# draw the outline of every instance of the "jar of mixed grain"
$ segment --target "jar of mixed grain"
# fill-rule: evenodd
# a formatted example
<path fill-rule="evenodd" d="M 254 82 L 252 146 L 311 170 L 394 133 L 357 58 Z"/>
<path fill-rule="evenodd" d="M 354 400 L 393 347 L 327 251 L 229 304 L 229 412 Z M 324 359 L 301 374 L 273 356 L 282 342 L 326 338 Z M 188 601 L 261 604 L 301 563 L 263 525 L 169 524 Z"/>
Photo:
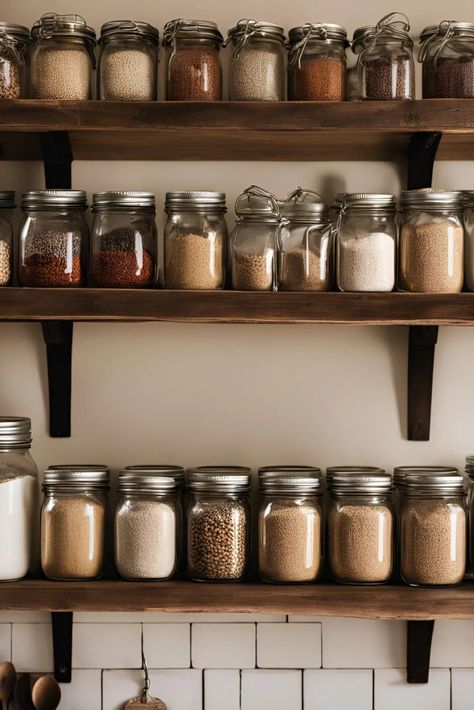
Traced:
<path fill-rule="evenodd" d="M 56 580 L 78 580 L 95 579 L 101 576 L 103 571 L 106 528 L 106 513 L 107 493 L 109 486 L 109 472 L 103 469 L 93 470 L 89 466 L 65 469 L 53 469 L 45 471 L 43 488 L 44 498 L 41 514 L 41 563 L 44 573 L 48 578 Z"/>
<path fill-rule="evenodd" d="M 226 207 L 224 193 L 208 191 L 179 191 L 166 193 L 165 210 L 168 216 L 165 227 L 164 238 L 164 286 L 169 289 L 196 290 L 211 290 L 224 288 L 225 283 L 228 233 L 225 219 Z"/>
<path fill-rule="evenodd" d="M 10 284 L 13 270 L 13 212 L 15 208 L 15 191 L 0 191 L 0 287 L 8 286 Z"/>
<path fill-rule="evenodd" d="M 283 28 L 272 23 L 253 20 L 240 20 L 228 33 L 228 38 L 226 44 L 230 43 L 232 51 L 230 62 L 229 89 L 230 100 L 241 101 L 281 101 L 285 99 L 285 82 L 284 47 L 285 37 Z"/>
<path fill-rule="evenodd" d="M 394 289 L 396 282 L 397 237 L 396 204 L 394 194 L 351 193 L 340 196 L 338 224 L 336 235 L 337 286 L 343 292 L 389 292 Z"/>
<path fill-rule="evenodd" d="M 333 275 L 332 264 L 332 231 L 329 210 L 318 194 L 310 190 L 299 188 L 289 195 L 282 209 L 283 221 L 278 236 L 278 289 L 286 291 L 327 291 L 331 289 Z"/>
<path fill-rule="evenodd" d="M 467 517 L 464 502 L 463 477 L 454 475 L 443 476 L 431 475 L 424 476 L 407 474 L 402 484 L 400 504 L 400 565 L 402 578 L 408 584 L 414 586 L 449 586 L 459 584 L 463 579 L 466 565 L 467 535 Z"/>
<path fill-rule="evenodd" d="M 347 584 L 378 584 L 388 582 L 391 578 L 394 566 L 394 536 L 395 524 L 391 498 L 392 483 L 390 475 L 379 473 L 349 473 L 335 473 L 332 478 L 330 488 L 331 499 L 328 515 L 328 551 L 331 570 L 336 581 Z"/>
<path fill-rule="evenodd" d="M 349 45 L 345 28 L 337 24 L 319 23 L 308 24 L 290 29 L 288 45 L 289 52 L 288 59 L 288 99 L 299 101 L 345 101 L 346 85 L 346 49 Z"/>
<path fill-rule="evenodd" d="M 30 40 L 30 34 L 29 29 L 24 26 L 2 21 L 0 23 L 0 99 L 11 99 L 26 98 L 27 80 L 27 68 Z"/>
<path fill-rule="evenodd" d="M 78 287 L 84 285 L 86 274 L 85 260 L 89 242 L 89 230 L 84 214 L 87 207 L 86 191 L 76 190 L 44 190 L 24 193 L 22 197 L 22 208 L 24 215 L 20 230 L 19 249 L 19 264 L 18 277 L 21 285 L 32 287 Z"/>
<path fill-rule="evenodd" d="M 134 20 L 114 20 L 106 23 L 101 27 L 100 46 L 100 54 L 98 72 L 98 98 L 103 100 L 120 101 L 153 101 L 157 99 L 157 82 L 159 39 L 158 29 L 145 22 Z"/>
<path fill-rule="evenodd" d="M 92 73 L 95 67 L 94 49 L 96 44 L 96 33 L 81 16 L 72 14 L 60 15 L 50 13 L 42 16 L 33 26 L 31 32 L 32 41 L 31 60 L 31 98 L 66 100 L 86 100 L 91 99 Z"/>
<path fill-rule="evenodd" d="M 145 192 L 102 192 L 94 194 L 92 207 L 93 219 L 91 234 L 91 281 L 93 286 L 111 288 L 144 288 L 154 286 L 157 275 L 157 231 L 155 217 L 155 197 L 153 193 Z"/>
<path fill-rule="evenodd" d="M 167 23 L 164 28 L 163 45 L 166 49 L 166 99 L 176 101 L 218 101 L 222 99 L 222 67 L 219 54 L 223 41 L 223 37 L 214 22 L 196 20 L 176 19 Z"/>
<path fill-rule="evenodd" d="M 439 25 L 429 26 L 424 29 L 420 37 L 420 45 L 419 60 L 422 64 L 423 86 L 423 98 L 474 98 L 474 23 L 451 20 L 443 20 Z"/>
<path fill-rule="evenodd" d="M 230 582 L 242 580 L 248 571 L 249 561 L 250 509 L 248 502 L 249 486 L 250 478 L 248 473 L 236 473 L 232 470 L 215 467 L 211 470 L 190 470 L 188 479 L 189 500 L 187 516 L 187 546 L 188 574 L 194 581 L 211 581 Z"/>
<path fill-rule="evenodd" d="M 400 207 L 401 208 L 400 249 L 399 265 L 400 273 L 399 286 L 404 291 L 424 293 L 457 293 L 462 290 L 464 275 L 464 237 L 463 214 L 463 197 L 461 192 L 422 190 L 402 191 Z"/>

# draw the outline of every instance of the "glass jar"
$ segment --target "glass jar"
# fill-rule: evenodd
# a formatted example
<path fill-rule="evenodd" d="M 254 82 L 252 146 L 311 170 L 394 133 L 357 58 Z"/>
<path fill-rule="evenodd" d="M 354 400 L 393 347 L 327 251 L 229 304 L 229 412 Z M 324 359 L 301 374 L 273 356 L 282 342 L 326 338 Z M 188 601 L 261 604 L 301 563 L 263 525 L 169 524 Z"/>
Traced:
<path fill-rule="evenodd" d="M 465 231 L 464 250 L 464 275 L 465 285 L 468 290 L 474 292 L 474 191 L 463 191 L 464 207 L 464 227 Z"/>
<path fill-rule="evenodd" d="M 415 73 L 413 53 L 413 41 L 409 35 L 410 25 L 407 16 L 401 13 L 395 12 L 384 16 L 375 26 L 361 27 L 356 30 L 353 37 L 352 50 L 357 56 L 358 98 L 372 100 L 406 100 L 415 98 Z"/>
<path fill-rule="evenodd" d="M 19 417 L 0 417 L 0 531 L 2 543 L 2 554 L 0 558 L 0 581 L 14 581 L 25 577 L 34 567 L 37 555 L 38 520 L 38 469 L 30 454 L 31 442 L 31 422 L 29 418 Z"/>
<path fill-rule="evenodd" d="M 401 494 L 403 490 L 403 485 L 407 476 L 413 477 L 416 476 L 446 476 L 459 475 L 458 469 L 454 467 L 442 466 L 398 466 L 394 468 L 393 475 L 393 484 L 394 488 L 393 495 L 394 505 L 397 515 L 400 509 Z"/>
<path fill-rule="evenodd" d="M 84 285 L 86 272 L 85 264 L 87 251 L 89 244 L 89 230 L 84 214 L 87 207 L 86 191 L 76 190 L 44 190 L 24 193 L 22 197 L 22 208 L 24 215 L 20 229 L 19 250 L 19 268 L 18 277 L 21 285 L 32 287 L 78 287 Z"/>
<path fill-rule="evenodd" d="M 176 101 L 218 101 L 222 99 L 222 67 L 219 52 L 223 42 L 223 38 L 214 22 L 195 20 L 176 19 L 169 22 L 164 26 L 163 45 L 166 49 L 166 99 Z"/>
<path fill-rule="evenodd" d="M 15 191 L 0 191 L 0 287 L 8 286 L 11 282 L 13 267 L 13 211 L 16 207 L 15 202 Z"/>
<path fill-rule="evenodd" d="M 226 44 L 231 43 L 232 51 L 230 62 L 229 89 L 230 100 L 239 101 L 283 101 L 285 97 L 285 81 L 284 48 L 285 37 L 283 28 L 272 23 L 253 20 L 240 20 L 228 33 L 228 38 Z"/>
<path fill-rule="evenodd" d="M 30 39 L 30 33 L 27 27 L 7 22 L 0 21 L 0 99 L 13 99 L 26 98 L 27 80 L 27 67 Z"/>
<path fill-rule="evenodd" d="M 390 292 L 395 288 L 396 278 L 397 231 L 395 196 L 388 194 L 352 193 L 342 195 L 341 199 L 336 237 L 337 267 L 337 286 L 342 292 Z"/>
<path fill-rule="evenodd" d="M 100 53 L 98 69 L 98 98 L 103 100 L 118 101 L 157 101 L 157 83 L 159 40 L 159 34 L 158 29 L 145 22 L 134 20 L 115 20 L 102 24 L 100 40 Z"/>
<path fill-rule="evenodd" d="M 336 24 L 310 23 L 290 30 L 288 46 L 289 51 L 288 60 L 288 100 L 303 101 L 345 101 L 346 85 L 346 49 L 349 45 L 345 28 Z"/>
<path fill-rule="evenodd" d="M 50 13 L 42 16 L 33 26 L 31 32 L 32 43 L 31 60 L 31 98 L 65 100 L 87 100 L 91 98 L 92 73 L 95 68 L 94 50 L 96 43 L 96 33 L 92 28 L 88 27 L 83 17 L 74 14 L 62 15 Z"/>
<path fill-rule="evenodd" d="M 336 581 L 347 584 L 377 584 L 389 582 L 394 566 L 394 538 L 395 522 L 391 499 L 392 481 L 390 475 L 381 473 L 359 473 L 335 473 L 332 478 L 330 488 L 331 499 L 328 516 L 328 551 L 331 570 Z"/>
<path fill-rule="evenodd" d="M 457 293 L 462 290 L 464 275 L 464 247 L 463 204 L 462 193 L 453 191 L 414 190 L 402 192 L 400 206 L 401 212 L 400 247 L 400 288 L 405 291 L 423 293 Z"/>
<path fill-rule="evenodd" d="M 327 291 L 331 289 L 333 276 L 332 265 L 332 228 L 328 209 L 318 194 L 306 189 L 299 188 L 289 195 L 282 209 L 283 220 L 278 235 L 278 289 L 285 291 Z"/>
<path fill-rule="evenodd" d="M 438 25 L 426 27 L 420 35 L 420 45 L 419 60 L 422 64 L 423 88 L 423 98 L 474 98 L 474 23 L 445 20 Z"/>
<path fill-rule="evenodd" d="M 216 581 L 225 582 L 240 581 L 246 576 L 249 564 L 250 510 L 248 499 L 250 478 L 248 473 L 236 473 L 223 467 L 207 471 L 203 469 L 189 471 L 188 478 L 189 499 L 187 517 L 187 546 L 188 574 L 194 581 Z"/>
<path fill-rule="evenodd" d="M 93 470 L 89 467 L 80 466 L 75 469 L 49 469 L 45 472 L 43 489 L 44 499 L 41 514 L 41 566 L 46 577 L 56 580 L 83 580 L 99 578 L 103 572 L 106 530 L 107 494 L 109 486 L 109 471 L 103 469 Z"/>
<path fill-rule="evenodd" d="M 111 288 L 145 288 L 155 285 L 157 274 L 157 231 L 155 219 L 155 197 L 153 193 L 145 192 L 102 192 L 94 194 L 92 207 L 93 219 L 91 231 L 91 282 L 93 286 Z"/>
<path fill-rule="evenodd" d="M 407 474 L 402 485 L 400 501 L 400 567 L 403 580 L 411 586 L 450 586 L 458 584 L 462 581 L 465 572 L 467 543 L 466 539 L 467 527 L 467 519 L 464 501 L 463 476 L 411 475 Z"/>

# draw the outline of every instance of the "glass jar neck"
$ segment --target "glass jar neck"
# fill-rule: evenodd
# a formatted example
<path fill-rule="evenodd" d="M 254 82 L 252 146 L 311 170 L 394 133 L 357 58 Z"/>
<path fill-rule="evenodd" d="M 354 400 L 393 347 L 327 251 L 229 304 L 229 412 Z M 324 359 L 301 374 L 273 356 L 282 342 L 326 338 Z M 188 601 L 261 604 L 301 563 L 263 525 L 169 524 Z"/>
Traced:
<path fill-rule="evenodd" d="M 44 488 L 45 497 L 50 498 L 63 496 L 72 497 L 80 497 L 84 496 L 97 497 L 105 497 L 107 493 L 108 489 L 101 488 L 83 487 L 62 485 L 58 486 Z"/>
<path fill-rule="evenodd" d="M 349 492 L 339 493 L 331 492 L 331 497 L 334 502 L 344 503 L 349 501 L 352 503 L 356 503 L 362 505 L 375 505 L 377 504 L 390 505 L 391 501 L 391 493 L 355 493 Z"/>
<path fill-rule="evenodd" d="M 31 446 L 27 445 L 13 446 L 9 446 L 3 445 L 0 449 L 0 457 L 4 454 L 13 454 L 18 455 L 29 456 L 30 454 Z"/>

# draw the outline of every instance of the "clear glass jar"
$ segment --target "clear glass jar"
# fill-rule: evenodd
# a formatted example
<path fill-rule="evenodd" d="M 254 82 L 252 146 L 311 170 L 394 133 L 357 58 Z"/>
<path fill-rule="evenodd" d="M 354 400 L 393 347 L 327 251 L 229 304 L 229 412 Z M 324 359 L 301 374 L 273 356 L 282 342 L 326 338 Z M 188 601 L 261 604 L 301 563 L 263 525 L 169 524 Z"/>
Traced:
<path fill-rule="evenodd" d="M 337 286 L 342 292 L 389 292 L 394 289 L 396 282 L 397 232 L 395 196 L 388 194 L 352 193 L 341 195 L 336 241 L 337 265 Z"/>
<path fill-rule="evenodd" d="M 228 38 L 226 44 L 231 43 L 232 51 L 230 60 L 229 93 L 230 100 L 239 101 L 283 101 L 285 97 L 285 82 L 284 47 L 285 37 L 283 28 L 272 23 L 252 20 L 240 20 L 228 33 Z"/>
<path fill-rule="evenodd" d="M 283 220 L 278 235 L 278 289 L 285 291 L 327 291 L 331 289 L 333 277 L 332 260 L 332 228 L 328 209 L 318 194 L 306 189 L 299 188 L 289 195 L 282 209 Z"/>
<path fill-rule="evenodd" d="M 403 580 L 411 586 L 452 586 L 460 583 L 464 576 L 466 565 L 467 537 L 467 519 L 464 501 L 463 477 L 454 475 L 442 476 L 430 475 L 426 476 L 406 474 L 402 485 L 400 501 L 400 567 Z"/>
<path fill-rule="evenodd" d="M 11 281 L 13 269 L 13 212 L 15 208 L 15 191 L 0 191 L 0 287 L 4 287 L 9 285 Z"/>
<path fill-rule="evenodd" d="M 26 98 L 27 94 L 27 65 L 29 52 L 30 38 L 30 33 L 27 27 L 7 22 L 0 21 L 0 99 L 13 99 Z"/>
<path fill-rule="evenodd" d="M 328 515 L 328 551 L 331 570 L 336 581 L 347 584 L 377 584 L 389 582 L 394 568 L 394 556 L 395 520 L 391 500 L 392 479 L 390 475 L 381 473 L 366 473 L 342 472 L 333 474 L 330 487 L 331 500 Z"/>
<path fill-rule="evenodd" d="M 73 14 L 63 15 L 49 13 L 42 16 L 33 26 L 31 32 L 32 43 L 31 58 L 31 98 L 65 100 L 91 100 L 92 73 L 95 68 L 94 50 L 96 43 L 96 33 L 81 16 Z"/>
<path fill-rule="evenodd" d="M 474 289 L 474 191 L 463 191 L 464 205 L 464 213 L 463 218 L 465 232 L 464 249 L 464 280 L 466 288 L 473 293 Z"/>
<path fill-rule="evenodd" d="M 169 22 L 164 26 L 163 45 L 166 49 L 166 100 L 181 101 L 218 101 L 222 99 L 222 68 L 219 51 L 223 43 L 223 38 L 215 23 L 206 21 L 177 19 Z"/>
<path fill-rule="evenodd" d="M 462 193 L 453 191 L 413 190 L 402 192 L 400 205 L 401 213 L 399 270 L 400 269 L 399 287 L 405 291 L 423 293 L 457 293 L 462 290 L 464 278 L 464 246 L 463 201 Z"/>
<path fill-rule="evenodd" d="M 84 214 L 87 207 L 86 191 L 76 190 L 44 190 L 24 193 L 22 197 L 22 208 L 24 215 L 20 229 L 18 277 L 21 285 L 32 287 L 78 287 L 85 284 L 86 274 L 86 255 L 89 245 L 89 230 Z"/>
<path fill-rule="evenodd" d="M 423 88 L 423 98 L 474 98 L 474 23 L 445 20 L 438 25 L 426 27 L 420 35 L 420 45 L 419 60 L 422 64 Z"/>
<path fill-rule="evenodd" d="M 248 473 L 236 473 L 232 470 L 216 467 L 212 470 L 193 470 L 189 471 L 188 486 L 190 498 L 188 503 L 187 520 L 187 546 L 188 574 L 194 581 L 210 581 L 231 582 L 240 581 L 247 575 L 249 564 L 250 510 L 248 499 L 250 478 Z"/>
<path fill-rule="evenodd" d="M 46 577 L 56 580 L 83 580 L 99 578 L 103 572 L 106 533 L 107 493 L 109 486 L 109 471 L 103 469 L 93 470 L 88 466 L 84 467 L 80 466 L 75 469 L 49 469 L 45 472 L 43 489 L 44 497 L 41 513 L 41 566 Z"/>
<path fill-rule="evenodd" d="M 290 29 L 288 47 L 289 51 L 288 60 L 288 100 L 303 101 L 345 101 L 346 87 L 346 49 L 349 45 L 345 28 L 339 25 L 324 23 L 313 23 Z"/>
<path fill-rule="evenodd" d="M 91 231 L 91 282 L 93 286 L 111 288 L 144 288 L 154 286 L 157 276 L 157 230 L 155 218 L 155 197 L 153 193 L 145 192 L 102 192 L 94 194 L 92 207 L 93 219 Z"/>

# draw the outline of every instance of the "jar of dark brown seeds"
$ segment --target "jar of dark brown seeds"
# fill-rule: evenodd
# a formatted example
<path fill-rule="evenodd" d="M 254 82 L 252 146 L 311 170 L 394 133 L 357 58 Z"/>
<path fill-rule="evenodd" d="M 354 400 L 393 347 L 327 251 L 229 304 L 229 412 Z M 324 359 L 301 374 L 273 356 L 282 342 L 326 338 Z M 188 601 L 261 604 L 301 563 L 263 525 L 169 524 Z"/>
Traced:
<path fill-rule="evenodd" d="M 26 97 L 27 71 L 27 64 L 29 51 L 30 37 L 29 29 L 23 26 L 7 22 L 0 22 L 0 99 L 17 99 Z"/>
<path fill-rule="evenodd" d="M 8 286 L 11 281 L 13 266 L 13 212 L 15 208 L 15 193 L 12 191 L 0 191 L 0 287 Z"/>
<path fill-rule="evenodd" d="M 474 98 L 474 23 L 451 20 L 445 20 L 438 25 L 426 27 L 421 34 L 419 60 L 422 64 L 423 86 L 423 98 Z"/>

